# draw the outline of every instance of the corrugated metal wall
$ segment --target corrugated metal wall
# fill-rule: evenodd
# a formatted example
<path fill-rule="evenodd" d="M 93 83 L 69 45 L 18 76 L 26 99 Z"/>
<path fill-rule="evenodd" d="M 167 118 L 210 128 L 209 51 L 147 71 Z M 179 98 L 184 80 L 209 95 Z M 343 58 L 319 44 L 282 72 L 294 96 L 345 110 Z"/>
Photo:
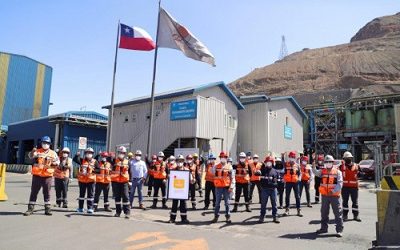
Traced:
<path fill-rule="evenodd" d="M 107 116 L 105 116 L 96 112 L 84 111 L 73 111 L 65 114 L 67 116 L 71 116 L 69 115 L 75 116 L 79 116 L 91 119 L 102 120 L 102 121 L 106 121 L 108 120 Z"/>
<path fill-rule="evenodd" d="M 48 110 L 50 95 L 52 71 L 51 67 L 47 66 L 29 58 L 28 57 L 0 52 L 0 125 L 7 125 L 11 123 L 48 115 Z"/>

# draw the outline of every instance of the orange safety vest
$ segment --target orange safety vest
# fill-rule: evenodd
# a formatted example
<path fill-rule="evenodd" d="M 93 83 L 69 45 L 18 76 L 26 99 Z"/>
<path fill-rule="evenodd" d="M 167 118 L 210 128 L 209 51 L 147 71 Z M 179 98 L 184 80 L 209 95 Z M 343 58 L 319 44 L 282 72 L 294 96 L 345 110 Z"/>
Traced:
<path fill-rule="evenodd" d="M 154 162 L 156 163 L 152 162 L 149 164 L 148 173 L 149 176 L 154 177 L 154 175 L 155 163 L 156 165 L 158 161 Z"/>
<path fill-rule="evenodd" d="M 226 165 L 225 167 L 220 163 L 215 167 L 214 184 L 216 188 L 223 188 L 230 187 L 231 183 L 230 172 L 231 171 Z"/>
<path fill-rule="evenodd" d="M 103 163 L 102 161 L 100 162 L 99 163 L 100 173 L 96 174 L 96 182 L 99 183 L 108 184 L 111 182 L 111 178 L 110 174 L 111 170 L 111 164 L 108 162 Z"/>
<path fill-rule="evenodd" d="M 96 181 L 96 176 L 93 172 L 95 165 L 96 161 L 95 159 L 91 159 L 90 163 L 88 160 L 84 159 L 82 159 L 82 161 L 78 171 L 78 181 L 82 183 L 91 183 Z"/>
<path fill-rule="evenodd" d="M 162 179 L 162 180 L 167 178 L 167 176 L 166 167 L 164 163 L 161 163 L 157 162 L 154 167 L 155 167 L 154 170 L 153 175 L 154 179 Z"/>
<path fill-rule="evenodd" d="M 189 163 L 187 167 L 190 171 L 190 184 L 194 184 L 196 181 L 196 177 L 197 165 L 193 163 L 190 167 Z"/>
<path fill-rule="evenodd" d="M 358 182 L 358 176 L 357 178 L 358 172 L 358 165 L 354 164 L 350 168 L 344 164 L 341 167 L 341 168 L 343 175 L 343 186 L 346 187 L 354 188 L 358 188 L 359 183 Z"/>
<path fill-rule="evenodd" d="M 119 160 L 121 159 L 116 159 L 115 162 L 113 169 L 111 172 L 111 181 L 114 182 L 121 183 L 125 183 L 129 182 L 129 170 L 128 161 L 127 159 Z"/>
<path fill-rule="evenodd" d="M 338 170 L 336 168 L 332 168 L 329 173 L 326 168 L 325 168 L 321 170 L 321 181 L 319 189 L 320 194 L 324 196 L 334 196 L 339 197 L 341 192 L 339 191 L 335 193 L 331 194 L 329 193 L 332 191 L 333 191 L 337 183 L 338 174 Z"/>
<path fill-rule="evenodd" d="M 295 162 L 292 167 L 288 161 L 285 165 L 285 173 L 283 178 L 286 183 L 294 183 L 298 182 L 298 177 L 297 172 L 298 174 L 299 168 L 298 166 Z"/>
<path fill-rule="evenodd" d="M 301 166 L 301 181 L 305 181 L 305 182 L 310 180 L 311 176 L 311 169 L 307 167 L 309 166 L 307 165 L 303 166 L 302 164 Z"/>
<path fill-rule="evenodd" d="M 213 182 L 214 180 L 214 176 L 212 172 L 212 170 L 213 164 L 208 164 L 206 167 L 206 173 L 205 180 L 209 182 Z"/>
<path fill-rule="evenodd" d="M 245 166 L 240 165 L 242 164 L 238 164 L 236 165 L 236 169 L 235 178 L 237 183 L 244 184 L 249 183 L 250 179 L 248 169 L 248 165 L 249 164 L 245 163 Z"/>
<path fill-rule="evenodd" d="M 200 160 L 196 160 L 197 161 L 194 161 L 195 166 L 196 164 L 196 170 L 199 176 L 200 175 L 202 174 L 201 164 Z"/>
<path fill-rule="evenodd" d="M 63 179 L 67 177 L 68 178 L 70 174 L 70 168 L 72 168 L 72 160 L 71 158 L 67 158 L 65 161 L 65 164 L 63 165 L 63 162 L 60 162 L 60 165 L 56 167 L 54 173 L 54 177 L 58 179 Z M 63 169 L 63 166 L 67 167 Z"/>
<path fill-rule="evenodd" d="M 256 176 L 255 173 L 257 170 L 261 170 L 262 165 L 263 164 L 259 162 L 256 164 L 255 165 L 253 161 L 250 165 L 251 171 L 252 171 L 252 175 L 250 179 L 251 182 L 257 182 L 261 180 L 261 176 Z"/>
<path fill-rule="evenodd" d="M 36 151 L 37 155 L 35 161 L 37 161 L 33 164 L 31 172 L 33 176 L 34 175 L 42 177 L 52 177 L 54 173 L 54 170 L 53 161 L 58 158 L 56 153 L 52 150 L 49 149 L 47 153 L 41 148 Z"/>

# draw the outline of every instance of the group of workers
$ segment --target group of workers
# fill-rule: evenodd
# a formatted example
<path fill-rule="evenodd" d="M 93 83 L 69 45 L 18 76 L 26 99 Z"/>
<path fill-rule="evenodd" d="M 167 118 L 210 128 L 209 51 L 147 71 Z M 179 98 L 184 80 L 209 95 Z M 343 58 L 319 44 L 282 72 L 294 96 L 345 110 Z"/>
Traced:
<path fill-rule="evenodd" d="M 160 152 L 149 160 L 138 150 L 134 153 L 128 153 L 124 146 L 119 147 L 115 156 L 104 152 L 95 158 L 93 148 L 87 148 L 82 157 L 78 152 L 72 159 L 70 150 L 64 147 L 59 154 L 50 149 L 51 141 L 48 136 L 43 136 L 40 149 L 34 148 L 28 156 L 35 161 L 32 167 L 32 184 L 28 210 L 24 213 L 25 217 L 33 213 L 38 193 L 42 187 L 46 215 L 51 215 L 50 192 L 53 176 L 56 193 L 56 203 L 58 207 L 68 208 L 67 198 L 69 178 L 73 161 L 79 165 L 77 176 L 79 184 L 78 213 L 83 213 L 85 199 L 89 215 L 99 210 L 99 200 L 103 192 L 104 210 L 110 213 L 109 190 L 111 185 L 116 208 L 115 217 L 120 217 L 123 210 L 125 218 L 129 218 L 136 191 L 139 199 L 139 208 L 145 210 L 142 188 L 146 182 L 148 186 L 148 196 L 153 196 L 152 210 L 157 208 L 158 198 L 161 188 L 162 208 L 167 210 L 167 181 L 171 170 L 189 172 L 189 197 L 193 210 L 197 209 L 196 190 L 202 198 L 202 180 L 205 179 L 204 210 L 208 210 L 211 203 L 214 209 L 214 217 L 211 223 L 216 223 L 220 215 L 220 203 L 224 200 L 226 223 L 231 223 L 231 214 L 238 211 L 240 199 L 243 194 L 245 205 L 245 211 L 250 212 L 253 201 L 253 193 L 256 187 L 261 205 L 259 223 L 265 222 L 267 200 L 271 202 L 273 222 L 279 223 L 278 209 L 286 209 L 282 216 L 288 216 L 290 212 L 290 198 L 293 191 L 297 211 L 296 215 L 302 217 L 300 201 L 304 189 L 306 194 L 307 207 L 311 207 L 310 184 L 314 179 L 315 195 L 315 203 L 319 203 L 321 197 L 321 227 L 316 233 L 327 233 L 330 207 L 332 207 L 335 218 L 337 235 L 341 238 L 343 230 L 343 221 L 348 220 L 349 207 L 348 200 L 352 198 L 352 212 L 355 220 L 360 221 L 358 209 L 358 165 L 353 162 L 353 157 L 350 152 L 345 152 L 340 166 L 334 166 L 335 160 L 331 155 L 318 155 L 314 161 L 305 156 L 297 157 L 296 152 L 289 152 L 286 158 L 267 156 L 263 161 L 255 154 L 241 152 L 235 165 L 226 152 L 221 152 L 218 158 L 211 153 L 206 160 L 196 154 L 184 156 L 171 156 L 166 159 L 164 153 Z M 190 223 L 187 216 L 187 200 L 173 199 L 169 223 L 175 223 L 179 206 L 182 224 Z M 230 206 L 230 199 L 234 199 L 233 210 Z M 283 198 L 285 192 L 285 203 L 283 208 Z"/>

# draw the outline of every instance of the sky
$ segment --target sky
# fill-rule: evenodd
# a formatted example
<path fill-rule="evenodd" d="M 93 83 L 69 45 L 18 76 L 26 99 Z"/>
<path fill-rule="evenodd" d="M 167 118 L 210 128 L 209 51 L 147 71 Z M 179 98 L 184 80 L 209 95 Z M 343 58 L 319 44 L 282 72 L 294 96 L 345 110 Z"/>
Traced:
<path fill-rule="evenodd" d="M 394 14 L 400 11 L 400 0 L 288 0 L 284 1 L 268 0 L 163 0 L 162 5 L 176 20 L 185 26 L 201 41 L 205 44 L 215 57 L 216 67 L 185 57 L 180 51 L 162 48 L 158 52 L 156 86 L 155 93 L 191 86 L 220 81 L 229 83 L 247 74 L 254 69 L 270 64 L 278 59 L 281 45 L 281 36 L 285 35 L 288 52 L 292 53 L 307 48 L 316 48 L 347 43 L 356 32 L 368 22 L 377 17 Z M 24 55 L 53 67 L 50 114 L 83 109 L 107 114 L 102 106 L 109 105 L 110 101 L 118 20 L 125 24 L 143 28 L 155 39 L 157 20 L 158 0 L 34 0 L 1 0 L 0 9 L 0 51 Z M 154 52 L 145 52 L 120 49 L 118 53 L 115 96 L 115 103 L 150 94 L 153 66 Z"/>

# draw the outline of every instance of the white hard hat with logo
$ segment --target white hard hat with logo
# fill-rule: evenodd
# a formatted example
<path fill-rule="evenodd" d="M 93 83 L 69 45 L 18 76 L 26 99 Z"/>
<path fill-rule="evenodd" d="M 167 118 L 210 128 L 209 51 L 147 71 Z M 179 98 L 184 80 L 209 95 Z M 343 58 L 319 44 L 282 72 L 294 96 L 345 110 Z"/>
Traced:
<path fill-rule="evenodd" d="M 118 152 L 124 153 L 128 152 L 127 151 L 126 147 L 122 146 L 121 145 L 118 149 Z"/>
<path fill-rule="evenodd" d="M 324 161 L 327 162 L 334 162 L 334 160 L 333 156 L 329 155 L 326 155 Z"/>
<path fill-rule="evenodd" d="M 352 156 L 351 152 L 347 151 L 343 154 L 343 158 L 353 158 L 353 154 Z"/>

